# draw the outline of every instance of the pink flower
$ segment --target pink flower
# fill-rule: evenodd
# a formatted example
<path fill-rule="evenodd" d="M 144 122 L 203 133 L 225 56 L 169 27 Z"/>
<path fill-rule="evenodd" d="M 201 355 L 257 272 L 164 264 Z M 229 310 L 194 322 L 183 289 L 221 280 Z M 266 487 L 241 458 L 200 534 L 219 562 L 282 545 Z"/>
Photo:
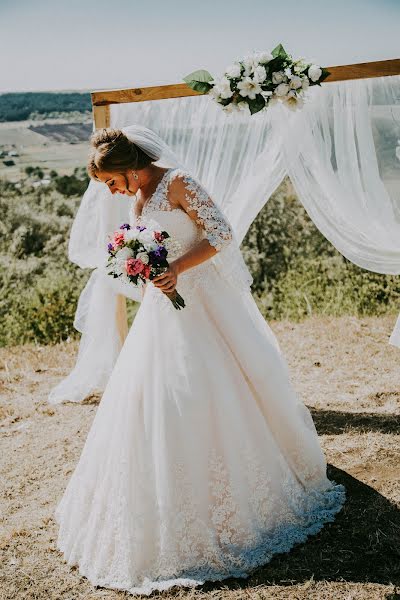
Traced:
<path fill-rule="evenodd" d="M 113 241 L 114 245 L 118 246 L 122 246 L 124 243 L 124 234 L 119 232 L 115 232 L 113 237 Z"/>
<path fill-rule="evenodd" d="M 143 262 L 140 259 L 130 258 L 126 260 L 125 265 L 126 271 L 128 275 L 134 276 L 142 272 L 145 266 Z"/>
<path fill-rule="evenodd" d="M 153 234 L 155 240 L 159 243 L 163 241 L 164 237 L 161 232 L 155 231 Z"/>

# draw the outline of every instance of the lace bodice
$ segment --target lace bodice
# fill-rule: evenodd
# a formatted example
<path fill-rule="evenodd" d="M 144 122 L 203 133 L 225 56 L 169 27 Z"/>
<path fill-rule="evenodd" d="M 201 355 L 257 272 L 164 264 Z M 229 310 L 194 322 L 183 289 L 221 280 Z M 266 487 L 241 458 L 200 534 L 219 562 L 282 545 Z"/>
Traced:
<path fill-rule="evenodd" d="M 219 251 L 232 241 L 232 231 L 228 222 L 219 208 L 213 201 L 203 186 L 187 172 L 181 169 L 170 168 L 165 173 L 152 196 L 144 206 L 140 217 L 137 217 L 133 207 L 133 216 L 135 220 L 151 216 L 157 220 L 165 221 L 176 231 L 172 231 L 165 226 L 166 230 L 186 247 L 190 237 L 192 243 L 204 238 Z M 169 186 L 173 179 L 178 179 L 184 191 L 184 208 L 175 208 L 171 205 L 169 197 Z M 170 217 L 159 216 L 161 212 L 175 213 Z M 176 221 L 177 227 L 173 227 Z M 192 227 L 196 224 L 200 227 Z"/>
<path fill-rule="evenodd" d="M 231 228 L 222 213 L 209 196 L 205 189 L 190 174 L 183 170 L 170 168 L 165 173 L 152 196 L 145 204 L 140 215 L 136 215 L 134 203 L 131 213 L 131 225 L 151 223 L 156 224 L 163 230 L 167 231 L 175 243 L 171 245 L 168 256 L 169 261 L 179 257 L 200 241 L 205 238 L 219 251 L 230 243 L 232 236 Z M 187 306 L 196 301 L 196 290 L 199 285 L 208 286 L 210 282 L 211 273 L 215 274 L 215 266 L 212 261 L 208 260 L 187 270 L 179 275 L 177 288 L 185 300 Z M 171 181 L 177 177 L 182 186 L 185 198 L 185 208 L 174 207 L 170 202 L 168 191 Z M 169 309 L 172 305 L 167 297 L 156 287 L 151 284 L 146 287 L 146 293 L 156 298 Z"/>

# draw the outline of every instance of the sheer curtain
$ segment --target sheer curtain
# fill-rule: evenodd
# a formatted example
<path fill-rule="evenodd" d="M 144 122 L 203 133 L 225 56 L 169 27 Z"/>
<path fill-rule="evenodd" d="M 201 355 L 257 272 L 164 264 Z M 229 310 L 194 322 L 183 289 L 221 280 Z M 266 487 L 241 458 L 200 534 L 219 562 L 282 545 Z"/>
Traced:
<path fill-rule="evenodd" d="M 282 110 L 277 113 L 276 127 L 280 127 L 285 168 L 293 184 L 300 200 L 315 224 L 322 233 L 344 256 L 357 265 L 374 272 L 398 275 L 400 270 L 400 155 L 397 149 L 400 144 L 400 76 L 326 84 L 320 89 L 310 89 L 310 100 L 303 110 L 288 117 Z M 388 342 L 400 347 L 400 317 Z"/>
<path fill-rule="evenodd" d="M 348 259 L 362 268 L 381 273 L 400 274 L 400 76 L 325 84 L 308 89 L 308 101 L 302 111 L 292 112 L 280 105 L 252 116 L 243 113 L 227 114 L 207 96 L 203 96 L 111 105 L 111 126 L 119 128 L 135 123 L 145 125 L 160 134 L 175 151 L 181 161 L 205 186 L 231 222 L 238 241 L 242 240 L 253 220 L 285 176 L 290 176 L 300 200 L 322 234 Z M 122 345 L 121 322 L 126 320 L 118 287 L 109 285 L 106 293 L 98 268 L 103 259 L 107 233 L 119 224 L 107 221 L 99 223 L 96 213 L 96 201 L 108 203 L 116 201 L 105 186 L 91 182 L 86 193 L 93 197 L 93 227 L 97 227 L 98 252 L 85 264 L 81 264 L 76 257 L 70 255 L 70 259 L 83 267 L 95 268 L 78 304 L 75 326 L 82 332 L 81 346 L 85 338 L 85 353 L 80 352 L 74 370 L 50 394 L 49 402 L 79 401 L 93 391 L 103 389 Z M 89 291 L 97 285 L 101 287 L 104 306 L 108 306 L 108 344 L 103 330 L 89 336 L 90 314 L 99 314 L 101 301 L 97 302 Z M 400 347 L 400 315 L 389 342 Z M 122 195 L 120 219 L 124 220 L 129 207 Z M 249 309 L 254 312 L 252 301 L 247 298 Z"/>

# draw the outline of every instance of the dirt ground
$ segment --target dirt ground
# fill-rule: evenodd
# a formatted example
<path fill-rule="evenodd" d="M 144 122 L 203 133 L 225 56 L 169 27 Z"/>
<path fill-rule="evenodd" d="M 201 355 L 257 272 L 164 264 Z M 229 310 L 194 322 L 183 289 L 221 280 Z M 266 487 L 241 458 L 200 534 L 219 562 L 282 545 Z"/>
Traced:
<path fill-rule="evenodd" d="M 203 586 L 194 590 L 177 589 L 161 594 L 161 598 L 214 599 L 235 600 L 239 598 L 307 600 L 400 599 L 399 507 L 400 495 L 400 455 L 399 432 L 400 410 L 400 350 L 388 344 L 388 338 L 395 321 L 394 315 L 377 318 L 311 318 L 299 324 L 280 322 L 270 323 L 290 364 L 293 382 L 300 395 L 312 412 L 329 465 L 328 476 L 347 487 L 347 501 L 340 514 L 318 534 L 284 555 L 277 555 L 271 562 L 255 571 L 248 579 L 230 580 Z M 93 397 L 82 404 L 67 403 L 53 407 L 46 402 L 50 388 L 74 365 L 77 342 L 48 346 L 28 346 L 0 349 L 0 468 L 1 478 L 0 501 L 0 599 L 5 600 L 16 599 L 77 600 L 114 599 L 133 597 L 125 593 L 94 587 L 73 568 L 68 567 L 56 547 L 57 528 L 53 516 L 54 508 L 78 459 L 100 398 Z"/>

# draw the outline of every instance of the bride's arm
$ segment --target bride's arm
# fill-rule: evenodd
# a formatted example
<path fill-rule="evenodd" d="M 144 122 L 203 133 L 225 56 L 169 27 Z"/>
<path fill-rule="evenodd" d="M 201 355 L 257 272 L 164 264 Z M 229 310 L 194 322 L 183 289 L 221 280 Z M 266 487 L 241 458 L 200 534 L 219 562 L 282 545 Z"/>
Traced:
<path fill-rule="evenodd" d="M 152 281 L 155 285 L 165 292 L 171 292 L 175 288 L 179 274 L 205 261 L 213 256 L 232 240 L 232 229 L 224 216 L 203 187 L 189 175 L 184 173 L 175 177 L 169 185 L 168 198 L 172 208 L 181 208 L 186 211 L 190 218 L 203 228 L 205 232 L 205 238 L 180 257 L 170 263 L 170 269 Z"/>

